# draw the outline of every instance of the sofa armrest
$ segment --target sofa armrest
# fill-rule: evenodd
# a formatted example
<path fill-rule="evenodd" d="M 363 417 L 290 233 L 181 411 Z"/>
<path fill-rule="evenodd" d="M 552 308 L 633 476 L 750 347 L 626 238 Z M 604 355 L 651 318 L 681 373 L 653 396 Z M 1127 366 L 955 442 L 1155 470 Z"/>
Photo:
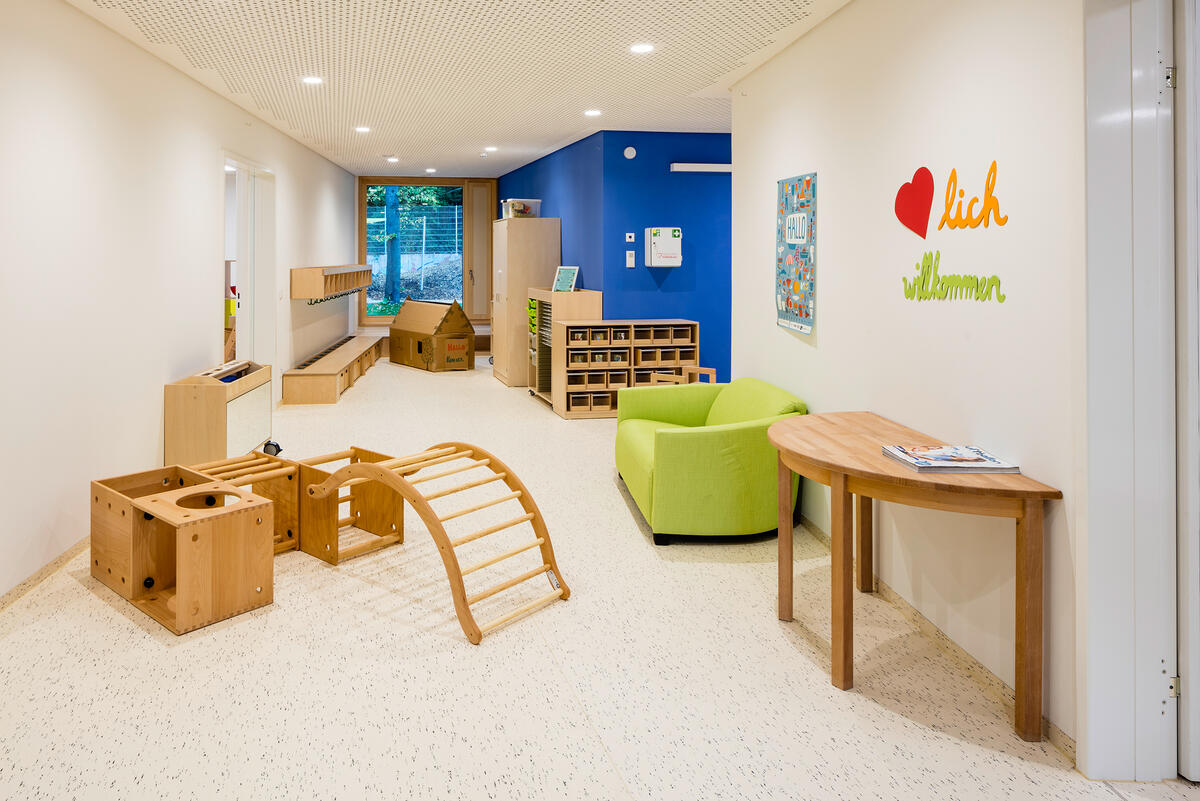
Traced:
<path fill-rule="evenodd" d="M 767 531 L 775 527 L 777 515 L 777 452 L 767 439 L 767 429 L 773 423 L 796 415 L 786 414 L 744 422 L 684 429 L 662 429 L 655 434 L 653 514 L 655 530 L 682 533 L 743 533 Z M 798 482 L 793 479 L 793 501 Z"/>
<path fill-rule="evenodd" d="M 725 385 L 696 383 L 681 385 L 663 385 L 622 389 L 618 391 L 617 410 L 618 424 L 625 419 L 645 419 L 687 426 L 702 426 L 715 399 Z"/>

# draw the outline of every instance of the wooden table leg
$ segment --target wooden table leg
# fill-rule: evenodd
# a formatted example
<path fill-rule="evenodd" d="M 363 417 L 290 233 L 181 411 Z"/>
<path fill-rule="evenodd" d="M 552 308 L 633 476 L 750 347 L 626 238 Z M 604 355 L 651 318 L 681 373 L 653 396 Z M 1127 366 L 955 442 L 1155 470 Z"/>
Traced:
<path fill-rule="evenodd" d="M 1042 737 L 1043 582 L 1043 502 L 1039 499 L 1025 500 L 1023 516 L 1016 521 L 1016 619 L 1015 646 L 1015 729 L 1019 736 L 1025 741 L 1040 741 Z"/>
<path fill-rule="evenodd" d="M 842 690 L 850 689 L 853 685 L 853 621 L 852 536 L 852 497 L 847 488 L 846 474 L 831 473 L 831 529 L 832 613 L 832 684 Z"/>
<path fill-rule="evenodd" d="M 791 621 L 793 617 L 793 515 L 791 499 L 792 473 L 791 469 L 785 465 L 781 456 L 778 463 L 778 606 L 778 620 Z"/>
<path fill-rule="evenodd" d="M 873 555 L 873 499 L 858 494 L 855 498 L 856 536 L 856 582 L 857 588 L 860 592 L 869 593 L 874 591 Z"/>

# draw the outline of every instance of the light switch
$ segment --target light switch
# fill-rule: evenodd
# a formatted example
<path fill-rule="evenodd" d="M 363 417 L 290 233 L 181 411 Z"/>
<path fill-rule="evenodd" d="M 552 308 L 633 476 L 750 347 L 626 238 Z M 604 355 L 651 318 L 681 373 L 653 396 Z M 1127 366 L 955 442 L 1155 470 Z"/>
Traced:
<path fill-rule="evenodd" d="M 631 269 L 636 268 L 636 250 L 625 250 L 626 258 L 626 267 Z"/>
<path fill-rule="evenodd" d="M 627 232 L 625 235 L 625 240 L 627 243 L 631 243 L 635 242 L 635 233 L 631 232 Z"/>

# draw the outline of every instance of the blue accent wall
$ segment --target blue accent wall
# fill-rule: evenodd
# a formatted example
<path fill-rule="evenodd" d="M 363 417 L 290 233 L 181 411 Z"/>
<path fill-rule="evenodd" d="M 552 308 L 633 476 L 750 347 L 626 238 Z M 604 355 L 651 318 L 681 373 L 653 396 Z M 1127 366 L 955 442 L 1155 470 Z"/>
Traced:
<path fill-rule="evenodd" d="M 601 231 L 603 161 L 602 154 L 603 131 L 565 147 L 499 178 L 498 183 L 498 199 L 533 198 L 542 200 L 540 217 L 560 217 L 562 241 L 561 264 L 580 266 L 576 288 L 598 290 L 602 289 L 603 271 Z"/>
<path fill-rule="evenodd" d="M 726 134 L 665 133 L 605 131 L 603 142 L 604 166 L 602 227 L 604 248 L 604 311 L 607 318 L 685 318 L 699 321 L 701 365 L 716 368 L 719 381 L 729 381 L 731 326 L 731 175 L 727 173 L 671 173 L 668 165 L 673 162 L 730 163 L 732 138 Z M 684 236 L 681 268 L 649 268 L 645 266 L 645 229 L 651 227 L 680 227 Z M 635 250 L 637 267 L 629 270 L 625 265 L 625 250 Z M 631 145 L 636 151 L 635 159 L 626 159 L 622 152 Z M 625 243 L 625 232 L 635 233 L 635 243 Z"/>
<path fill-rule="evenodd" d="M 731 159 L 731 138 L 726 134 L 601 131 L 499 178 L 499 198 L 542 198 L 541 216 L 562 218 L 562 263 L 580 265 L 579 287 L 604 291 L 605 318 L 688 318 L 700 322 L 701 364 L 716 368 L 719 381 L 729 381 L 731 322 L 731 176 L 727 173 L 671 173 L 670 162 L 728 163 Z M 646 268 L 644 232 L 646 227 L 680 227 L 683 232 L 683 265 L 678 268 Z M 636 268 L 625 268 L 625 250 L 636 251 Z M 635 158 L 626 160 L 623 151 L 632 145 L 637 152 Z M 636 234 L 634 243 L 624 241 L 627 231 Z"/>

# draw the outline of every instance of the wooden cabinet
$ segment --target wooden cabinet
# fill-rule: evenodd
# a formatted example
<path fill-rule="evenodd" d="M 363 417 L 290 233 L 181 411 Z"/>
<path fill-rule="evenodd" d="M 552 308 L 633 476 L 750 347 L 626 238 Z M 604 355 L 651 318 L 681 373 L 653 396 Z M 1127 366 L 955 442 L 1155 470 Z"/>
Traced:
<path fill-rule="evenodd" d="M 603 317 L 603 293 L 595 290 L 578 290 L 571 292 L 554 292 L 549 289 L 530 289 L 529 294 L 530 320 L 533 325 L 527 335 L 531 370 L 531 383 L 536 395 L 552 405 L 552 392 L 554 377 L 551 354 L 554 323 L 570 320 L 599 319 Z"/>
<path fill-rule="evenodd" d="M 492 351 L 494 376 L 509 386 L 520 387 L 530 386 L 528 297 L 530 288 L 550 286 L 556 269 L 561 263 L 560 238 L 560 220 L 556 218 L 515 218 L 498 220 L 493 223 L 493 266 Z"/>
<path fill-rule="evenodd" d="M 556 413 L 567 419 L 616 416 L 618 392 L 622 388 L 648 386 L 654 383 L 653 374 L 680 375 L 684 367 L 693 367 L 699 364 L 699 337 L 698 322 L 679 319 L 649 320 L 596 320 L 554 321 L 551 348 L 551 402 Z"/>
<path fill-rule="evenodd" d="M 244 454 L 260 446 L 270 437 L 272 408 L 271 367 L 248 361 L 231 362 L 165 386 L 164 396 L 165 430 L 164 464 L 196 464 Z"/>

